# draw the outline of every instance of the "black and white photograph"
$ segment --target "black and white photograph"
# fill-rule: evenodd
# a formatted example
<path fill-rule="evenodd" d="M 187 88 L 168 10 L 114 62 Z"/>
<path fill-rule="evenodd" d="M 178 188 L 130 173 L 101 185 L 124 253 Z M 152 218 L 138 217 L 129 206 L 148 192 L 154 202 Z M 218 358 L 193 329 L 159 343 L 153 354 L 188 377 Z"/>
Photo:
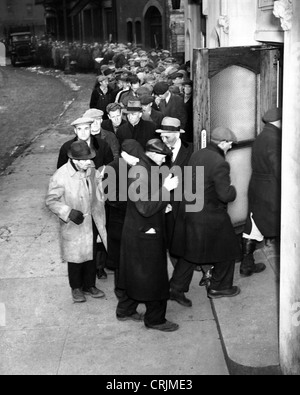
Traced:
<path fill-rule="evenodd" d="M 300 139 L 300 0 L 0 0 L 0 376 L 98 376 L 100 391 L 160 392 L 202 390 L 201 376 L 300 376 Z"/>

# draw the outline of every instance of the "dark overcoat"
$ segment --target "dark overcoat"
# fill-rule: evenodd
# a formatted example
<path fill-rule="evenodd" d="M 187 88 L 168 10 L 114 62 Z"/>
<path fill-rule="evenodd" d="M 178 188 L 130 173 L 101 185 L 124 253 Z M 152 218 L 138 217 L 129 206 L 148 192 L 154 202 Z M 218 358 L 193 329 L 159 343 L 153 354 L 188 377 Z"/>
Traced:
<path fill-rule="evenodd" d="M 187 115 L 185 106 L 183 98 L 175 94 L 171 93 L 171 96 L 168 103 L 164 101 L 162 101 L 159 107 L 159 110 L 163 113 L 164 117 L 171 117 L 179 119 L 181 123 L 181 129 L 185 129 L 187 121 Z"/>
<path fill-rule="evenodd" d="M 249 211 L 253 213 L 253 218 L 258 228 L 263 235 L 271 238 L 279 235 L 280 231 L 280 217 L 281 195 L 281 130 L 271 124 L 266 124 L 264 129 L 254 142 L 252 154 L 252 175 L 249 187 Z"/>
<path fill-rule="evenodd" d="M 182 144 L 174 163 L 171 163 L 170 158 L 167 162 L 167 164 L 171 169 L 177 166 L 181 168 L 182 174 L 184 176 L 184 169 L 189 163 L 191 157 L 193 153 L 193 145 L 182 140 Z M 180 202 L 174 200 L 174 193 L 171 193 L 171 199 L 172 211 L 166 215 L 166 225 L 168 244 L 169 248 L 172 243 L 173 236 L 176 222 L 179 212 Z M 182 179 L 182 192 L 184 187 L 184 177 Z"/>
<path fill-rule="evenodd" d="M 113 154 L 107 142 L 97 136 L 91 136 L 91 147 L 95 149 L 96 153 L 96 157 L 93 159 L 96 169 L 98 169 L 104 165 L 108 165 L 110 163 L 114 160 Z M 70 140 L 63 144 L 60 150 L 57 165 L 57 169 L 61 168 L 64 165 L 69 161 L 68 153 L 71 146 L 73 142 L 78 141 L 77 137 L 74 139 Z"/>
<path fill-rule="evenodd" d="M 187 213 L 185 209 L 185 203 L 180 204 L 180 210 L 176 224 L 171 252 L 177 256 L 183 257 L 187 260 L 196 264 L 209 264 L 232 260 L 240 259 L 240 248 L 239 243 L 229 216 L 227 212 L 227 206 L 229 202 L 233 202 L 236 197 L 236 189 L 231 185 L 229 164 L 225 159 L 223 151 L 219 149 L 218 145 L 211 143 L 208 147 L 193 154 L 189 163 L 193 170 L 193 178 L 195 178 L 196 170 L 196 166 L 204 167 L 204 206 L 202 211 L 194 213 Z"/>
<path fill-rule="evenodd" d="M 120 263 L 120 255 L 122 232 L 126 214 L 127 201 L 120 201 L 119 179 L 120 177 L 120 168 L 125 169 L 124 173 L 127 177 L 128 172 L 130 168 L 126 163 L 123 158 L 119 158 L 110 164 L 105 170 L 114 169 L 116 176 L 115 194 L 113 192 L 111 196 L 109 194 L 106 202 L 107 214 L 107 233 L 108 253 L 107 260 L 106 264 L 108 268 L 113 269 L 119 269 Z"/>
<path fill-rule="evenodd" d="M 145 169 L 139 180 L 139 184 L 142 192 L 143 188 L 148 188 L 149 193 L 135 202 L 131 200 L 128 201 L 125 221 L 123 229 L 121 250 L 120 273 L 118 287 L 121 289 L 125 289 L 129 297 L 142 302 L 164 300 L 169 298 L 169 282 L 167 266 L 167 257 L 166 242 L 164 225 L 165 210 L 168 202 L 163 202 L 160 196 L 163 186 L 151 191 L 150 180 L 151 167 L 159 167 L 147 157 L 144 156 L 139 162 L 139 166 Z M 137 179 L 134 175 L 136 166 L 129 171 L 129 186 Z M 156 234 L 146 234 L 151 228 L 155 229 Z"/>
<path fill-rule="evenodd" d="M 133 139 L 139 142 L 145 150 L 146 145 L 149 140 L 157 138 L 156 128 L 153 122 L 147 121 L 140 119 L 140 122 L 135 126 L 134 126 L 128 122 L 124 125 L 120 126 L 117 132 L 117 137 L 121 146 L 124 141 L 128 139 Z"/>

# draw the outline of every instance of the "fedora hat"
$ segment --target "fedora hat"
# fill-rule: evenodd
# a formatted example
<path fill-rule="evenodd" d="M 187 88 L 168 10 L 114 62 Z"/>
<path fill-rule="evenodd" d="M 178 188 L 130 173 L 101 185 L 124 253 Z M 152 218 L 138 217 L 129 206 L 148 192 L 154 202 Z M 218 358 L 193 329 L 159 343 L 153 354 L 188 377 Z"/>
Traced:
<path fill-rule="evenodd" d="M 168 156 L 172 156 L 172 151 L 159 139 L 153 139 L 147 142 L 145 151 L 148 152 L 152 152 Z"/>
<path fill-rule="evenodd" d="M 96 153 L 95 150 L 91 149 L 86 142 L 80 140 L 78 141 L 73 142 L 68 152 L 68 156 L 70 159 L 79 160 L 87 160 L 92 159 L 96 157 Z"/>
<path fill-rule="evenodd" d="M 124 110 L 123 111 L 124 114 L 126 114 L 138 112 L 142 112 L 142 108 L 141 103 L 139 100 L 134 100 L 136 101 L 129 101 L 126 109 Z"/>
<path fill-rule="evenodd" d="M 161 127 L 161 128 L 156 130 L 156 133 L 180 133 L 182 134 L 186 132 L 182 129 L 181 128 L 181 124 L 180 120 L 176 118 L 166 117 L 162 120 Z"/>

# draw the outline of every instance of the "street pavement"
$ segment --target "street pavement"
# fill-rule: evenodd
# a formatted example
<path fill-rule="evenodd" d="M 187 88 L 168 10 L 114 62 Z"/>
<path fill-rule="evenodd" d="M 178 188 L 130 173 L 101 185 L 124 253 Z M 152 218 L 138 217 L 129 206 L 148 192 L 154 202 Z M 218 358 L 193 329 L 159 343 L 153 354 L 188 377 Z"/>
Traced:
<path fill-rule="evenodd" d="M 146 329 L 141 323 L 117 321 L 115 315 L 117 301 L 113 291 L 113 274 L 109 273 L 108 281 L 98 281 L 96 285 L 107 294 L 104 300 L 89 299 L 85 305 L 73 305 L 67 277 L 67 264 L 61 260 L 59 240 L 59 226 L 57 218 L 45 208 L 45 197 L 50 177 L 55 171 L 58 152 L 61 145 L 72 136 L 71 122 L 84 113 L 87 108 L 95 78 L 92 74 L 63 77 L 76 93 L 75 99 L 54 123 L 45 126 L 45 130 L 0 177 L 0 375 L 160 375 L 177 375 L 280 374 L 278 350 L 278 255 L 273 246 L 263 248 L 256 253 L 256 258 L 264 261 L 268 265 L 265 273 L 242 280 L 236 270 L 236 284 L 242 287 L 242 293 L 237 298 L 216 300 L 212 303 L 207 299 L 205 289 L 199 287 L 200 274 L 196 271 L 188 297 L 193 300 L 193 307 L 188 309 L 169 301 L 167 318 L 180 324 L 179 332 L 165 333 Z M 145 311 L 141 304 L 140 311 Z"/>
<path fill-rule="evenodd" d="M 61 260 L 59 241 L 59 220 L 45 208 L 45 197 L 49 180 L 55 170 L 59 147 L 72 136 L 71 122 L 84 113 L 87 108 L 94 81 L 94 75 L 69 76 L 75 84 L 82 86 L 76 99 L 55 124 L 51 124 L 0 177 L 0 312 L 0 375 L 177 375 L 229 375 L 216 323 L 204 289 L 199 288 L 199 273 L 195 276 L 190 294 L 195 306 L 189 310 L 173 302 L 169 302 L 167 318 L 178 323 L 181 329 L 174 333 L 164 333 L 146 329 L 142 323 L 116 321 L 115 314 L 117 301 L 113 291 L 113 277 L 111 273 L 107 281 L 98 281 L 97 286 L 107 294 L 104 300 L 89 299 L 84 305 L 73 305 L 67 277 L 67 264 Z M 145 308 L 140 305 L 140 312 Z"/>

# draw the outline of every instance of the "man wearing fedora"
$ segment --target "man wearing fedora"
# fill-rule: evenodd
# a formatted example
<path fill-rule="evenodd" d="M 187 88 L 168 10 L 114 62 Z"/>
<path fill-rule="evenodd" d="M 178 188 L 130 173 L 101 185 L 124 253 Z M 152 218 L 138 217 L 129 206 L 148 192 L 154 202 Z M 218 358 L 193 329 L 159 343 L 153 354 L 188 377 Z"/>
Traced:
<path fill-rule="evenodd" d="M 178 330 L 178 325 L 166 320 L 167 303 L 169 296 L 169 284 L 167 262 L 167 249 L 165 236 L 164 221 L 165 210 L 169 202 L 162 199 L 165 194 L 177 188 L 179 182 L 178 177 L 168 176 L 157 185 L 151 182 L 151 172 L 165 163 L 166 157 L 172 153 L 160 139 L 152 139 L 146 145 L 145 154 L 140 156 L 138 166 L 133 166 L 129 172 L 129 187 L 139 180 L 140 189 L 145 195 L 141 196 L 135 187 L 131 189 L 131 197 L 128 201 L 122 236 L 120 270 L 118 284 L 118 288 L 125 291 L 119 300 L 117 311 L 117 318 L 122 321 L 128 320 L 141 321 L 143 317 L 135 311 L 140 303 L 146 303 L 146 313 L 144 317 L 144 321 L 146 328 L 169 332 Z"/>
<path fill-rule="evenodd" d="M 143 120 L 142 118 L 143 112 L 141 103 L 138 99 L 134 101 L 129 101 L 126 110 L 123 110 L 123 113 L 127 115 L 128 123 L 125 124 L 118 129 L 117 135 L 120 145 L 127 139 L 133 139 L 139 142 L 145 150 L 147 142 L 152 139 L 156 137 L 156 128 L 153 122 Z"/>
<path fill-rule="evenodd" d="M 265 239 L 267 244 L 270 238 L 272 241 L 278 239 L 280 235 L 281 175 L 282 115 L 282 108 L 274 108 L 267 111 L 264 115 L 263 120 L 265 125 L 263 130 L 254 143 L 252 153 L 252 174 L 250 182 L 248 194 L 249 206 L 249 214 L 245 228 L 242 241 L 243 251 L 243 257 L 240 269 L 241 276 L 248 277 L 256 273 L 260 273 L 266 269 L 265 263 L 255 263 L 253 255 L 257 244 Z"/>
<path fill-rule="evenodd" d="M 97 236 L 99 235 L 103 244 L 107 249 L 106 221 L 100 171 L 96 171 L 92 160 L 97 153 L 83 141 L 74 141 L 68 152 L 69 161 L 54 174 L 50 181 L 46 202 L 48 208 L 59 217 L 61 228 L 61 241 L 63 258 L 68 264 L 68 275 L 74 303 L 82 303 L 87 301 L 85 295 L 89 295 L 94 298 L 102 298 L 106 295 L 96 287 L 96 268 L 95 257 Z"/>
<path fill-rule="evenodd" d="M 184 176 L 184 168 L 188 165 L 190 159 L 193 152 L 193 145 L 185 142 L 180 138 L 186 133 L 180 126 L 180 122 L 178 118 L 165 117 L 162 121 L 161 128 L 157 129 L 155 133 L 159 133 L 162 140 L 172 152 L 172 155 L 167 163 L 171 169 L 177 165 L 181 170 L 182 176 Z M 168 244 L 168 248 L 170 249 L 172 242 L 176 220 L 177 219 L 180 202 L 172 199 L 171 204 L 172 210 L 166 214 L 166 225 Z M 170 258 L 174 266 L 175 266 L 177 259 L 171 254 Z M 182 179 L 182 185 L 184 185 L 184 177 Z M 175 292 L 173 296 L 175 299 Z"/>
<path fill-rule="evenodd" d="M 173 243 L 171 250 L 173 254 L 180 257 L 171 280 L 171 296 L 174 291 L 176 296 L 181 295 L 184 301 L 184 293 L 188 292 L 193 275 L 195 265 L 213 265 L 212 276 L 207 292 L 208 297 L 212 299 L 237 296 L 240 292 L 239 288 L 233 285 L 235 261 L 240 258 L 240 246 L 227 210 L 228 203 L 234 201 L 237 195 L 235 187 L 231 185 L 229 164 L 225 159 L 227 153 L 237 141 L 235 134 L 230 129 L 223 127 L 218 127 L 212 131 L 210 144 L 205 148 L 193 154 L 189 162 L 193 172 L 193 179 L 195 179 L 197 167 L 204 167 L 204 206 L 201 212 L 187 212 L 185 202 L 182 203 L 175 227 Z"/>
<path fill-rule="evenodd" d="M 159 111 L 161 111 L 164 117 L 171 117 L 176 118 L 180 120 L 182 129 L 185 129 L 186 124 L 187 120 L 187 116 L 184 104 L 183 98 L 169 91 L 169 85 L 165 82 L 158 82 L 154 87 L 154 93 L 156 97 L 156 104 Z"/>
<path fill-rule="evenodd" d="M 63 144 L 60 150 L 58 159 L 57 168 L 61 167 L 68 162 L 69 158 L 68 156 L 68 152 L 71 146 L 74 141 L 83 141 L 87 143 L 91 148 L 95 150 L 96 155 L 93 159 L 96 169 L 97 169 L 112 162 L 113 160 L 113 155 L 111 150 L 107 142 L 97 137 L 92 135 L 92 126 L 95 120 L 92 118 L 83 117 L 77 119 L 70 125 L 74 127 L 75 138 L 70 140 Z"/>

